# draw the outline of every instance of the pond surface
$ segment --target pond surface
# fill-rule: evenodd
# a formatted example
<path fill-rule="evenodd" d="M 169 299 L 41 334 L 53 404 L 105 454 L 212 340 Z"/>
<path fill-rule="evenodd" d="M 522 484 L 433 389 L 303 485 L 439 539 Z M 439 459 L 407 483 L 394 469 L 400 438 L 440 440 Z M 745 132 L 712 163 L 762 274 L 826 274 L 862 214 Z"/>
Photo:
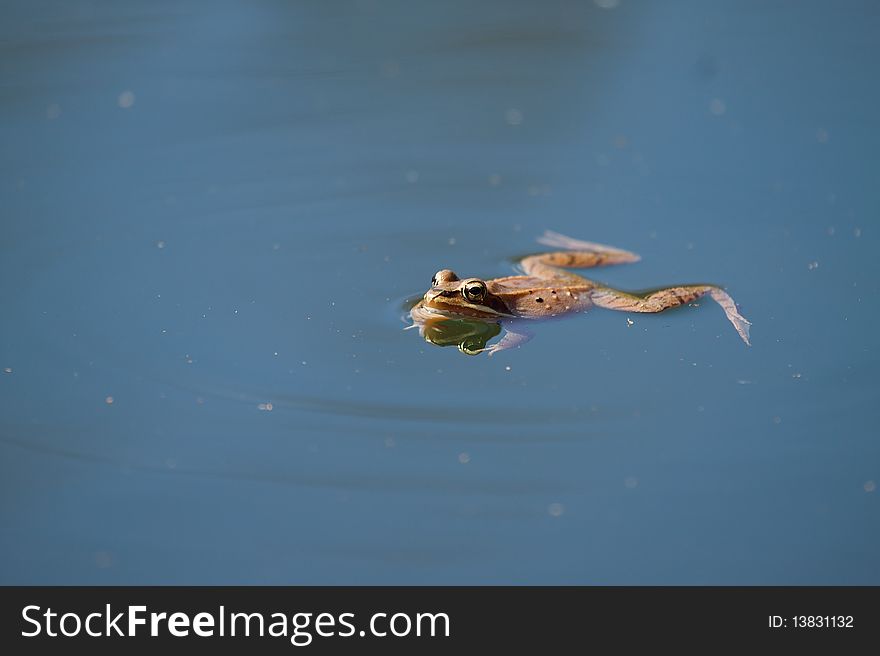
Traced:
<path fill-rule="evenodd" d="M 0 583 L 383 584 L 880 584 L 880 389 L 877 346 L 880 218 L 878 82 L 880 13 L 871 2 L 601 2 L 385 2 L 125 3 L 5 2 L 0 12 L 0 191 L 3 209 L 0 248 Z M 638 252 L 641 263 L 586 273 L 626 290 L 697 281 L 724 284 L 753 324 L 749 349 L 712 302 L 657 315 L 594 311 L 540 325 L 528 345 L 489 357 L 433 346 L 405 326 L 406 303 L 424 293 L 438 268 L 481 277 L 509 275 L 514 258 L 540 249 L 534 239 L 548 229 Z"/>

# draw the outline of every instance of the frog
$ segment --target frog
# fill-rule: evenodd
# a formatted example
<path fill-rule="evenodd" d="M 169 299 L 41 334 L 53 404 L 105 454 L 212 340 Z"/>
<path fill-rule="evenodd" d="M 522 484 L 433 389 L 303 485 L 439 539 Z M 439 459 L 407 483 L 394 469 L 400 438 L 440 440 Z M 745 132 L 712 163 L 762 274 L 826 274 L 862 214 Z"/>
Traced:
<path fill-rule="evenodd" d="M 576 239 L 553 231 L 546 231 L 537 242 L 556 249 L 524 257 L 518 262 L 522 274 L 490 279 L 459 276 L 451 269 L 441 269 L 432 277 L 430 289 L 410 309 L 411 327 L 417 327 L 427 341 L 441 345 L 457 344 L 461 352 L 468 355 L 493 354 L 521 346 L 533 337 L 528 325 L 536 320 L 555 318 L 599 308 L 630 313 L 656 313 L 686 305 L 694 305 L 697 299 L 707 296 L 719 305 L 743 342 L 750 347 L 750 323 L 739 311 L 737 304 L 725 289 L 715 284 L 684 284 L 633 291 L 620 290 L 577 274 L 573 270 L 639 262 L 641 258 L 636 253 L 604 244 Z M 488 340 L 500 333 L 503 326 L 504 332 L 499 341 L 488 345 Z"/>

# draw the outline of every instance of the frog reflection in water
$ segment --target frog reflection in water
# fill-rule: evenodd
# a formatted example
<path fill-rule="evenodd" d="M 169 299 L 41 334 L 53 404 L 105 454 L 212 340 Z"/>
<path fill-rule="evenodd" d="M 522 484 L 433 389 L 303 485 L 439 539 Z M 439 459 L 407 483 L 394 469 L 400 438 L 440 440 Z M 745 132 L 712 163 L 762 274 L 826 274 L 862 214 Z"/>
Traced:
<path fill-rule="evenodd" d="M 438 271 L 431 282 L 431 287 L 409 312 L 414 324 L 428 341 L 442 346 L 456 344 L 462 352 L 473 356 L 481 352 L 493 353 L 521 345 L 531 338 L 524 326 L 528 321 L 584 311 L 596 307 L 633 313 L 654 313 L 687 304 L 707 294 L 719 304 L 743 341 L 749 346 L 749 322 L 738 312 L 735 302 L 722 288 L 709 284 L 678 285 L 641 292 L 624 292 L 593 281 L 567 270 L 636 262 L 641 258 L 633 253 L 605 245 L 578 240 L 548 231 L 537 241 L 560 250 L 525 257 L 519 264 L 525 274 L 488 280 L 460 277 L 448 269 Z M 486 343 L 500 332 L 502 325 L 506 332 L 499 341 L 487 347 Z"/>

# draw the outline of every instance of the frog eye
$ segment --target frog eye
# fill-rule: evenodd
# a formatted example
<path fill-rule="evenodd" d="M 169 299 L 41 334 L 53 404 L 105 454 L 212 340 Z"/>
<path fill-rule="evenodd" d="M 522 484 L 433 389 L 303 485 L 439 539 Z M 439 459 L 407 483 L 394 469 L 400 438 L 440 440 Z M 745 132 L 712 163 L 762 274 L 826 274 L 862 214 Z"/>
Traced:
<path fill-rule="evenodd" d="M 484 298 L 487 291 L 485 283 L 479 280 L 473 280 L 465 283 L 462 287 L 462 293 L 465 299 L 471 302 L 481 302 Z"/>
<path fill-rule="evenodd" d="M 458 276 L 452 271 L 447 269 L 444 269 L 437 272 L 432 279 L 431 283 L 433 287 L 443 283 L 453 282 L 459 280 Z"/>

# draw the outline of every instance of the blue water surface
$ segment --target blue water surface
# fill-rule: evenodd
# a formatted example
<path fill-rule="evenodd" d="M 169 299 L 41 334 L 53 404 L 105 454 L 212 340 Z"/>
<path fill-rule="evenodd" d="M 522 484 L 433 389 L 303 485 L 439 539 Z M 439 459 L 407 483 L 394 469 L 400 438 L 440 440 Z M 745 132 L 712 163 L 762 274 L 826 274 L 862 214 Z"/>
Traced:
<path fill-rule="evenodd" d="M 880 262 L 879 111 L 880 12 L 873 2 L 464 2 L 17 2 L 0 4 L 0 527 L 0 584 L 116 584 L 880 584 L 880 384 L 876 340 Z M 404 328 L 405 302 L 423 293 L 438 268 L 483 277 L 507 275 L 545 229 L 634 250 L 643 261 L 594 273 L 601 280 L 629 290 L 691 281 L 724 284 L 753 324 L 749 349 L 710 301 L 657 316 L 594 312 L 539 325 L 530 344 L 489 358 L 436 347 Z"/>

